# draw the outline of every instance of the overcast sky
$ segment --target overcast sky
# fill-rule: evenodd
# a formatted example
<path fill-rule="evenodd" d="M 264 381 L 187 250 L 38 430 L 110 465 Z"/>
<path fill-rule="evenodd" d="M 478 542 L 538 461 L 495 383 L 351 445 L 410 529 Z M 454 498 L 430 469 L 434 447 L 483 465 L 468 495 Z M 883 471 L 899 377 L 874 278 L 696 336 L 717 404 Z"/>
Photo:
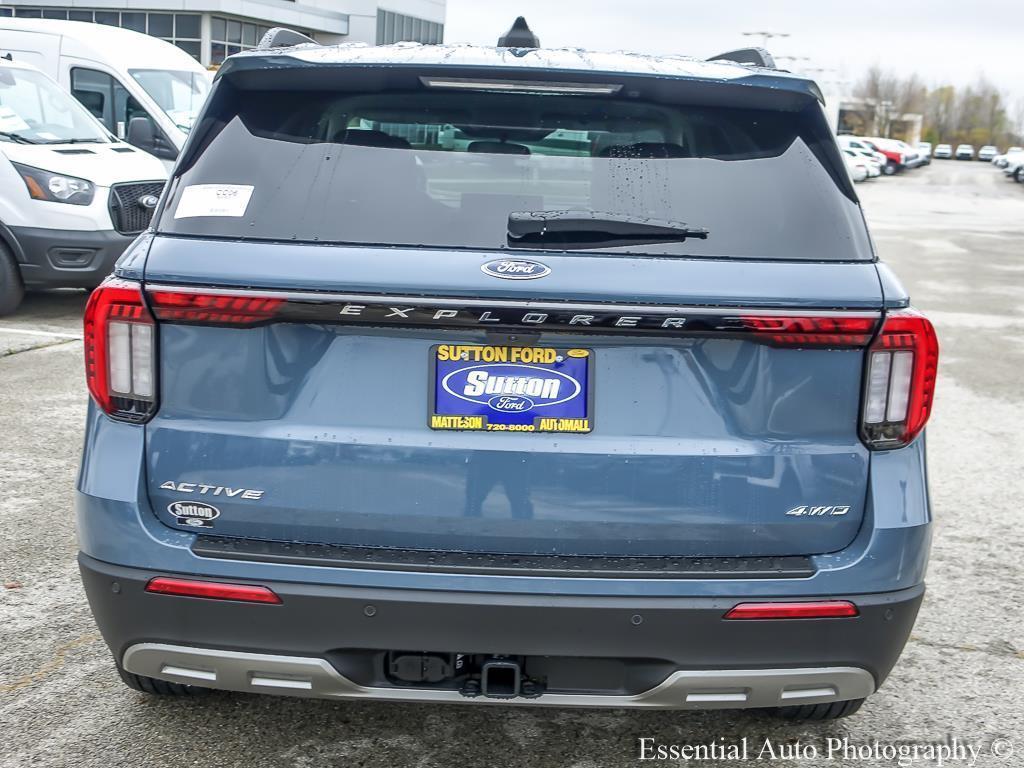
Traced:
<path fill-rule="evenodd" d="M 830 68 L 835 72 L 813 73 L 815 78 L 854 81 L 873 63 L 905 73 L 916 71 L 930 84 L 970 82 L 983 73 L 999 86 L 1014 107 L 1024 102 L 1024 0 L 717 0 L 448 0 L 445 41 L 493 44 L 519 14 L 524 16 L 546 47 L 582 47 L 597 50 L 632 50 L 656 53 L 675 53 L 704 57 L 761 40 L 740 34 L 745 31 L 789 32 L 789 37 L 768 42 L 772 54 L 807 57 L 811 61 L 781 61 L 784 68 Z"/>

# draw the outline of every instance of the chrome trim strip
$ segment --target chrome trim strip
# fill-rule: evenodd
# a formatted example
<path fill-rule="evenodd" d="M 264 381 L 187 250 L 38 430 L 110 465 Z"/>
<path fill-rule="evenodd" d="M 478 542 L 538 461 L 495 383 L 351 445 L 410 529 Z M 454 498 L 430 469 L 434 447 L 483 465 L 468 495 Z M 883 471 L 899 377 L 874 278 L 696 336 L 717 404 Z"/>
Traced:
<path fill-rule="evenodd" d="M 215 677 L 208 687 L 244 692 L 256 692 L 333 699 L 360 699 L 411 702 L 501 704 L 536 706 L 666 709 L 714 709 L 776 707 L 794 703 L 809 704 L 864 698 L 875 691 L 874 679 L 868 671 L 854 667 L 730 670 L 678 670 L 649 690 L 634 695 L 606 695 L 547 693 L 536 698 L 494 699 L 480 697 L 468 698 L 453 690 L 374 687 L 363 686 L 342 675 L 324 659 L 244 652 L 143 642 L 127 648 L 121 664 L 131 673 L 187 684 L 197 684 L 195 675 L 178 675 L 176 671 L 210 670 Z"/>
<path fill-rule="evenodd" d="M 876 319 L 881 317 L 881 311 L 860 309 L 814 309 L 719 305 L 648 305 L 497 299 L 473 297 L 431 297 L 384 294 L 357 294 L 293 291 L 270 289 L 211 287 L 159 283 L 146 283 L 145 292 L 166 291 L 181 293 L 261 297 L 308 303 L 351 304 L 360 303 L 382 305 L 393 303 L 417 307 L 473 309 L 509 309 L 539 311 L 632 313 L 654 315 L 672 315 L 683 314 L 731 317 L 750 313 L 760 316 L 777 316 L 865 318 Z"/>

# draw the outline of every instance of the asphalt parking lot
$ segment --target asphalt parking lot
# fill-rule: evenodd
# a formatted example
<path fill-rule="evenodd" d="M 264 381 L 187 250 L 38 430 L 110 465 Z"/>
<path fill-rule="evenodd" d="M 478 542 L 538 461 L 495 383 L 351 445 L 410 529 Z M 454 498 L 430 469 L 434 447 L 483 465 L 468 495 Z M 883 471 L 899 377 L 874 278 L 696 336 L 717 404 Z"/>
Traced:
<path fill-rule="evenodd" d="M 982 749 L 973 766 L 1019 766 L 1024 758 L 1024 573 L 1024 513 L 1024 440 L 1024 186 L 1011 183 L 987 164 L 936 161 L 931 167 L 858 185 L 877 246 L 936 324 L 942 346 L 941 379 L 928 436 L 932 498 L 937 520 L 927 597 L 914 634 L 892 677 L 858 714 L 848 720 L 816 726 L 782 724 L 755 714 L 552 710 L 531 708 L 332 703 L 218 693 L 201 700 L 151 700 L 122 686 L 92 621 L 78 580 L 72 500 L 85 405 L 79 318 L 86 298 L 80 291 L 30 295 L 17 315 L 0 320 L 0 727 L 0 766 L 218 766 L 317 768 L 321 766 L 616 766 L 637 764 L 639 738 L 651 737 L 664 744 L 731 744 L 746 736 L 753 754 L 768 736 L 780 744 L 814 745 L 823 756 L 827 737 L 847 738 L 851 744 L 960 741 Z M 761 759 L 762 765 L 897 765 L 891 760 L 848 756 L 832 760 Z M 1004 737 L 1016 741 L 1016 757 L 997 741 L 1002 758 L 990 754 L 993 741 Z M 732 760 L 709 760 L 700 765 L 742 765 Z"/>

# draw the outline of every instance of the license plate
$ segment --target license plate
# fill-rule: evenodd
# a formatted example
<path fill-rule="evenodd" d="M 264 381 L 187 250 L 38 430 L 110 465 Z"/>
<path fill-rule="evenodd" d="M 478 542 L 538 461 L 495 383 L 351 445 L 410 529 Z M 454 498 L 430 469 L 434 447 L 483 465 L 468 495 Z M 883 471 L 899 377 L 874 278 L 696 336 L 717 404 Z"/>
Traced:
<path fill-rule="evenodd" d="M 432 366 L 429 424 L 431 429 L 516 432 L 553 432 L 586 433 L 592 430 L 591 404 L 592 396 L 591 366 L 593 357 L 591 350 L 575 348 L 526 347 L 441 344 L 430 349 Z"/>

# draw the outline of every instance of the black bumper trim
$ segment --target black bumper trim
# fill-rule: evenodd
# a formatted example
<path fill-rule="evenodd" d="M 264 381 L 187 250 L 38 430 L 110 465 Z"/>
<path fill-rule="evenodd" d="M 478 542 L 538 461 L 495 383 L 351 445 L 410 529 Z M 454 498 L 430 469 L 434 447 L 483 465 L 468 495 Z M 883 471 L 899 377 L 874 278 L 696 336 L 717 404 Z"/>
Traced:
<path fill-rule="evenodd" d="M 881 594 L 824 596 L 854 601 L 861 614 L 854 618 L 752 621 L 726 621 L 723 614 L 737 603 L 768 599 L 738 593 L 727 597 L 662 597 L 590 596 L 373 588 L 218 577 L 207 572 L 181 574 L 111 565 L 80 554 L 79 561 L 85 589 L 99 629 L 117 659 L 133 644 L 154 643 L 328 659 L 339 672 L 364 685 L 377 684 L 368 658 L 389 650 L 505 656 L 635 660 L 626 665 L 645 665 L 644 660 L 656 660 L 659 669 L 704 670 L 848 667 L 866 669 L 880 685 L 896 662 L 913 627 L 925 586 Z M 268 586 L 283 600 L 278 606 L 146 593 L 145 586 L 152 577 L 173 575 Z"/>
<path fill-rule="evenodd" d="M 529 576 L 595 578 L 742 579 L 773 578 L 808 578 L 816 572 L 810 558 L 802 556 L 729 558 L 723 557 L 629 557 L 499 554 L 367 547 L 280 542 L 228 537 L 198 536 L 192 546 L 192 552 L 198 557 L 363 569 Z"/>
<path fill-rule="evenodd" d="M 80 287 L 91 288 L 96 286 L 111 272 L 117 260 L 134 239 L 135 235 L 123 235 L 111 230 L 60 230 L 24 227 L 9 227 L 10 236 L 16 239 L 19 253 L 19 265 L 24 283 L 29 287 Z"/>

